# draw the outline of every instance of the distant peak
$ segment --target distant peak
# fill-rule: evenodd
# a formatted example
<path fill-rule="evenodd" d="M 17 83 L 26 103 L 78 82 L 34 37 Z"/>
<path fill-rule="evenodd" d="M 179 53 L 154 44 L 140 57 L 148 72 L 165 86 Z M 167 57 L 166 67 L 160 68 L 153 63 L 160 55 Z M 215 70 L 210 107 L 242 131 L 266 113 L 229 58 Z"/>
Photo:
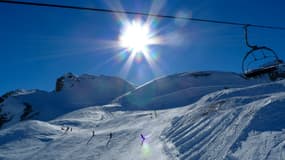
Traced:
<path fill-rule="evenodd" d="M 97 85 L 103 85 L 103 84 L 107 86 L 117 85 L 121 85 L 125 84 L 129 87 L 126 88 L 133 89 L 133 86 L 123 79 L 114 76 L 100 75 L 99 76 L 95 75 L 87 74 L 83 74 L 78 76 L 70 72 L 69 72 L 56 79 L 56 85 L 55 89 L 57 93 L 58 92 L 66 88 L 70 88 L 79 87 L 88 86 L 91 88 L 95 87 L 96 88 L 100 87 Z"/>

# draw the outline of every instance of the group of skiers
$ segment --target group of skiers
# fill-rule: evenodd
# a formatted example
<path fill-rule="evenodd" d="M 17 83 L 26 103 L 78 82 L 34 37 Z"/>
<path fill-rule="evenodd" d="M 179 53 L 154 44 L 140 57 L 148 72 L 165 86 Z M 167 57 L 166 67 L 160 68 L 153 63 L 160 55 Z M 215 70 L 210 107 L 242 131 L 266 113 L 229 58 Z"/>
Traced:
<path fill-rule="evenodd" d="M 65 127 L 61 127 L 61 130 L 64 130 L 63 136 L 65 133 L 66 135 L 68 131 L 72 132 L 72 127 L 67 126 L 65 129 Z"/>
<path fill-rule="evenodd" d="M 64 130 L 63 136 L 65 133 L 66 135 L 68 131 L 72 132 L 72 127 L 67 126 L 65 129 L 65 127 L 61 127 L 61 130 Z M 110 143 L 113 136 L 112 132 L 110 132 L 108 140 L 106 144 L 107 148 L 108 147 Z M 87 146 L 89 144 L 91 140 L 95 137 L 95 130 L 92 130 L 92 135 L 87 142 Z M 143 145 L 146 139 L 144 135 L 142 134 L 140 134 L 140 138 L 141 142 L 140 144 Z M 157 113 L 155 110 L 153 114 L 151 114 L 151 118 L 155 117 L 154 118 L 158 117 L 157 116 Z"/>
<path fill-rule="evenodd" d="M 108 142 L 107 140 L 106 146 L 108 147 L 113 135 L 112 132 L 110 132 Z M 87 146 L 91 140 L 95 137 L 95 132 L 93 129 L 92 134 L 92 136 L 90 138 L 87 142 Z"/>
<path fill-rule="evenodd" d="M 65 127 L 61 127 L 61 130 L 64 130 L 63 136 L 65 133 L 66 135 L 68 131 L 72 132 L 72 127 L 67 126 L 65 129 Z M 110 132 L 108 140 L 106 144 L 107 148 L 108 147 L 110 143 L 113 136 L 113 134 L 114 133 Z M 92 135 L 87 142 L 87 146 L 89 144 L 91 140 L 95 137 L 95 130 L 92 130 Z M 140 134 L 141 141 L 141 145 L 143 145 L 143 144 L 146 139 L 144 135 L 142 134 Z"/>

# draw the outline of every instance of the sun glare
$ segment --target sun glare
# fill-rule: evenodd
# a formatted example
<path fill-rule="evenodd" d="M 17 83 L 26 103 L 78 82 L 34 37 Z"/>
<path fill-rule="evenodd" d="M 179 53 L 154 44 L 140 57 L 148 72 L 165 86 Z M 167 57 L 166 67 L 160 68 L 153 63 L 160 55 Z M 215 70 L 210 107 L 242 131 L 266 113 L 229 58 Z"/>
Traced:
<path fill-rule="evenodd" d="M 120 55 L 127 55 L 124 57 L 127 57 L 124 65 L 122 69 L 122 73 L 127 75 L 129 73 L 130 69 L 132 66 L 133 62 L 140 63 L 147 62 L 152 69 L 154 73 L 155 71 L 154 75 L 160 73 L 159 69 L 156 64 L 155 62 L 158 61 L 158 53 L 152 48 L 151 47 L 155 45 L 159 45 L 163 42 L 161 42 L 161 37 L 157 36 L 158 32 L 154 32 L 155 26 L 156 28 L 157 21 L 155 18 L 151 18 L 147 19 L 144 23 L 141 19 L 136 19 L 131 21 L 127 19 L 125 19 L 121 18 L 121 22 L 123 25 L 117 43 L 119 48 L 123 49 Z"/>
<path fill-rule="evenodd" d="M 159 20 L 157 17 L 151 16 L 142 16 L 136 15 L 131 18 L 125 14 L 115 14 L 118 21 L 121 26 L 120 34 L 119 34 L 117 39 L 112 44 L 120 53 L 115 57 L 118 62 L 122 62 L 123 64 L 120 74 L 127 77 L 134 63 L 143 65 L 140 69 L 140 65 L 136 65 L 136 70 L 142 72 L 145 68 L 145 63 L 149 66 L 153 75 L 158 75 L 162 72 L 158 65 L 160 57 L 160 51 L 158 48 L 159 45 L 163 45 L 165 41 L 163 35 L 161 35 L 162 29 L 158 28 Z M 150 9 L 150 13 L 157 14 L 164 4 L 164 0 L 154 1 L 151 5 Z M 111 3 L 109 6 L 115 10 L 124 10 L 119 1 L 118 3 Z"/>
<path fill-rule="evenodd" d="M 151 35 L 149 25 L 140 23 L 139 21 L 134 21 L 130 23 L 129 23 L 123 28 L 123 32 L 121 34 L 119 38 L 120 46 L 127 49 L 133 53 L 135 54 L 140 53 L 147 54 L 148 46 L 154 42 Z"/>

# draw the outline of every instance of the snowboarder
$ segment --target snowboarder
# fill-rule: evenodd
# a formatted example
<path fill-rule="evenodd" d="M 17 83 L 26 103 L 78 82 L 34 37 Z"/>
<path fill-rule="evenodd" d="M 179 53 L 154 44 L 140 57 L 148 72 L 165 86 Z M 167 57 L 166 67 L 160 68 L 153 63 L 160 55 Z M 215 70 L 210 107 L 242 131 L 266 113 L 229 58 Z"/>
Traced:
<path fill-rule="evenodd" d="M 109 138 L 106 145 L 108 147 L 109 144 L 112 138 L 112 131 L 109 135 Z"/>
<path fill-rule="evenodd" d="M 146 138 L 145 138 L 143 134 L 140 135 L 141 140 L 141 144 L 142 146 L 144 142 Z"/>

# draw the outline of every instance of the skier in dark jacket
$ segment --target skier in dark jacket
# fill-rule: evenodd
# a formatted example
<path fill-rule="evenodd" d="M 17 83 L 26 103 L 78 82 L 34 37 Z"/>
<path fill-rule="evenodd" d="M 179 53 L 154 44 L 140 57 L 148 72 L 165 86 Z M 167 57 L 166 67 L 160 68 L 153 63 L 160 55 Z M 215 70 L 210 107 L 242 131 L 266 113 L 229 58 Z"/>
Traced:
<path fill-rule="evenodd" d="M 95 138 L 95 131 L 93 129 L 92 134 L 92 136 L 90 138 L 87 142 L 87 146 L 89 143 L 93 138 L 94 136 Z"/>
<path fill-rule="evenodd" d="M 112 131 L 109 136 L 109 139 L 113 138 L 112 137 Z"/>
<path fill-rule="evenodd" d="M 108 147 L 109 144 L 112 138 L 112 132 L 110 132 L 108 141 L 107 142 L 106 146 Z"/>

